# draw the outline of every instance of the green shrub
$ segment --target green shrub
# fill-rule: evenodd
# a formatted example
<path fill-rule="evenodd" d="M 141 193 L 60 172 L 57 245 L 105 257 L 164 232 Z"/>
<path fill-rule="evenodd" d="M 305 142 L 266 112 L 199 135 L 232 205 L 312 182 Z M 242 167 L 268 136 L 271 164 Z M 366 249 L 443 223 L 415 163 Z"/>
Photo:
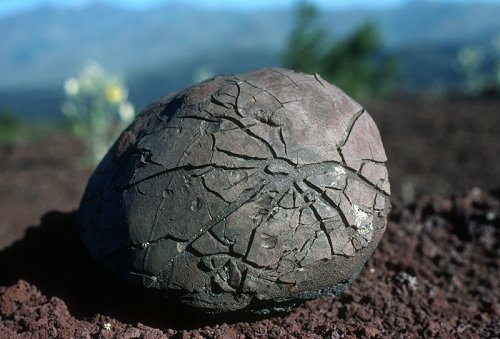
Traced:
<path fill-rule="evenodd" d="M 472 46 L 464 46 L 459 49 L 456 55 L 455 69 L 461 77 L 460 88 L 461 93 L 470 96 L 476 96 L 488 92 L 495 92 L 500 95 L 500 34 L 491 38 L 491 45 L 487 44 Z"/>
<path fill-rule="evenodd" d="M 317 22 L 318 13 L 315 7 L 306 1 L 298 1 L 295 24 L 291 32 L 284 56 L 284 63 L 287 67 L 309 73 L 317 73 L 327 80 L 333 82 L 356 99 L 360 99 L 377 95 L 389 94 L 397 88 L 398 78 L 397 63 L 395 59 L 383 56 L 382 47 L 376 27 L 370 23 L 362 25 L 345 38 L 340 40 L 330 40 L 325 29 L 319 26 Z"/>
<path fill-rule="evenodd" d="M 22 126 L 21 121 L 17 118 L 15 116 L 10 110 L 2 110 L 0 113 L 0 143 L 14 143 L 18 141 L 20 137 L 20 133 Z"/>

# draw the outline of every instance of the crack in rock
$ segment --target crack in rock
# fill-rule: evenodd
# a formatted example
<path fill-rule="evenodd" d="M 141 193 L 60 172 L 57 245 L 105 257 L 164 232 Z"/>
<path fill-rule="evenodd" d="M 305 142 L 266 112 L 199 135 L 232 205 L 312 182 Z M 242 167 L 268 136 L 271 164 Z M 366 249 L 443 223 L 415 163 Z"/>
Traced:
<path fill-rule="evenodd" d="M 378 131 L 368 112 L 337 88 L 315 75 L 308 75 L 283 69 L 263 69 L 251 73 L 219 77 L 165 97 L 145 110 L 120 137 L 93 174 L 81 203 L 78 216 L 80 234 L 83 242 L 96 259 L 130 283 L 160 290 L 167 296 L 190 306 L 212 313 L 264 309 L 280 309 L 281 305 L 325 295 L 337 295 L 346 288 L 374 250 L 385 229 L 390 193 L 385 154 Z"/>

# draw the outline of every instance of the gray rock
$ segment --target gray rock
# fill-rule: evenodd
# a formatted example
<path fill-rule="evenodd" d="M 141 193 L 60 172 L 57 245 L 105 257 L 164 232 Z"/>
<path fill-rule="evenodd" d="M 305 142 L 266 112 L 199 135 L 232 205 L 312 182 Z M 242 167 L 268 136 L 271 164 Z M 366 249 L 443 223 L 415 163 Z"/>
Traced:
<path fill-rule="evenodd" d="M 78 216 L 81 239 L 95 259 L 130 283 L 161 291 L 167 296 L 186 305 L 211 313 L 251 310 L 256 311 L 280 310 L 294 302 L 326 295 L 337 295 L 348 287 L 371 255 L 385 230 L 390 190 L 385 164 L 386 158 L 378 130 L 369 114 L 339 89 L 318 77 L 283 69 L 263 69 L 251 73 L 217 77 L 161 99 L 139 115 L 128 129 L 124 131 L 97 168 L 90 180 L 81 204 Z"/>

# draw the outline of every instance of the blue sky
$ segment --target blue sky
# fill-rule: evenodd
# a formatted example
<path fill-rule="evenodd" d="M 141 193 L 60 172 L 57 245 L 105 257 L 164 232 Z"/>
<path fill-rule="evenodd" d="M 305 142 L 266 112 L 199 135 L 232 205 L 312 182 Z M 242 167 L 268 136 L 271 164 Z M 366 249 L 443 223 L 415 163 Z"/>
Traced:
<path fill-rule="evenodd" d="M 112 3 L 119 6 L 137 9 L 149 8 L 164 4 L 176 2 L 181 3 L 183 2 L 197 4 L 206 7 L 221 7 L 219 6 L 238 8 L 280 7 L 290 6 L 296 2 L 295 0 L 2 0 L 0 3 L 0 14 L 31 8 L 43 4 L 60 4 L 68 6 L 81 6 L 93 2 L 103 2 Z M 406 0 L 317 0 L 312 1 L 319 5 L 336 6 L 363 5 L 379 6 L 399 4 L 408 1 Z"/>
<path fill-rule="evenodd" d="M 200 5 L 206 7 L 226 7 L 250 9 L 270 7 L 291 7 L 297 0 L 0 0 L 0 15 L 4 15 L 21 11 L 45 4 L 72 6 L 76 7 L 85 5 L 91 2 L 105 2 L 132 9 L 140 9 L 151 8 L 160 5 L 176 2 L 180 3 L 187 2 Z M 364 7 L 370 7 L 372 8 L 397 6 L 408 2 L 412 0 L 313 0 L 312 2 L 320 6 L 331 8 Z M 415 0 L 418 1 L 437 1 L 460 2 L 476 2 L 479 0 Z M 482 1 L 500 3 L 500 0 L 484 0 Z"/>

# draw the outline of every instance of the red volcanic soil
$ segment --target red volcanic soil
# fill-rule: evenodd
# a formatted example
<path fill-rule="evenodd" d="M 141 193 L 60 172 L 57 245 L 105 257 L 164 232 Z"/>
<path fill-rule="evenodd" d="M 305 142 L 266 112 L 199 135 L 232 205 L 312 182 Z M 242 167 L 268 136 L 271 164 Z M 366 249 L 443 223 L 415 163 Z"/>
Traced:
<path fill-rule="evenodd" d="M 388 337 L 485 338 L 500 338 L 500 190 L 500 136 L 500 100 L 429 101 L 401 99 L 396 101 L 372 103 L 367 107 L 378 123 L 386 146 L 394 195 L 393 206 L 387 230 L 376 252 L 347 292 L 336 298 L 324 298 L 304 303 L 289 313 L 260 318 L 255 316 L 205 317 L 182 309 L 155 295 L 147 294 L 124 284 L 93 261 L 80 243 L 74 227 L 75 212 L 90 172 L 79 167 L 78 160 L 84 150 L 77 142 L 62 136 L 54 136 L 41 141 L 14 146 L 0 146 L 0 327 L 0 338 L 164 338 L 239 338 L 269 337 L 286 338 L 384 338 Z"/>

